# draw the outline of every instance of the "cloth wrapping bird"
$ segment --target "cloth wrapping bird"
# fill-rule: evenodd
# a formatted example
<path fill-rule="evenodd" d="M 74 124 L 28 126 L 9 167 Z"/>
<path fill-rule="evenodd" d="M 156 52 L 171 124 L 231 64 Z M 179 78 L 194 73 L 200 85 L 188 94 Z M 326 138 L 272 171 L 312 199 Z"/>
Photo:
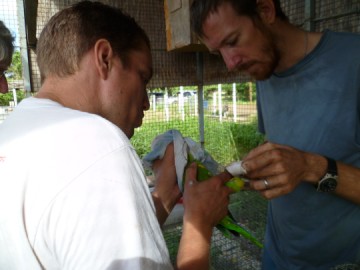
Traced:
<path fill-rule="evenodd" d="M 221 166 L 212 158 L 210 154 L 206 151 L 197 143 L 188 137 L 183 137 L 181 133 L 178 130 L 172 129 L 156 137 L 153 141 L 151 147 L 151 152 L 144 157 L 142 161 L 145 168 L 151 169 L 154 160 L 163 158 L 166 149 L 169 143 L 174 143 L 175 168 L 176 168 L 177 182 L 181 192 L 183 192 L 185 176 L 185 171 L 188 165 L 193 162 L 197 163 L 197 181 L 203 181 L 220 172 Z M 236 222 L 236 221 L 229 211 L 228 215 L 221 220 L 216 226 L 223 234 L 225 237 L 229 238 L 243 236 L 259 247 L 263 247 L 262 243 L 247 230 Z M 233 178 L 225 184 L 235 192 L 242 190 L 244 186 L 244 179 L 237 177 L 246 173 L 240 162 L 235 162 L 226 167 L 226 170 L 235 178 Z"/>

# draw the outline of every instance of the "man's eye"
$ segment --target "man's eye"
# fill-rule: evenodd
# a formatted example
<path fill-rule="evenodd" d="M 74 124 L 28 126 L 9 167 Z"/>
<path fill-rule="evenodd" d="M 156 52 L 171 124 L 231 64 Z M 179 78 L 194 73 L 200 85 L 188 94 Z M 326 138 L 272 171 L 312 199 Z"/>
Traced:
<path fill-rule="evenodd" d="M 220 56 L 220 52 L 218 51 L 211 51 L 210 53 L 213 55 Z"/>
<path fill-rule="evenodd" d="M 148 76 L 144 75 L 146 74 L 140 73 L 140 77 L 143 83 L 146 84 L 150 81 L 149 80 Z"/>
<path fill-rule="evenodd" d="M 237 39 L 232 39 L 234 40 L 230 40 L 227 42 L 226 43 L 227 46 L 235 46 L 237 42 Z"/>
<path fill-rule="evenodd" d="M 148 84 L 150 80 L 151 79 L 147 76 L 143 76 L 143 80 L 145 84 Z"/>

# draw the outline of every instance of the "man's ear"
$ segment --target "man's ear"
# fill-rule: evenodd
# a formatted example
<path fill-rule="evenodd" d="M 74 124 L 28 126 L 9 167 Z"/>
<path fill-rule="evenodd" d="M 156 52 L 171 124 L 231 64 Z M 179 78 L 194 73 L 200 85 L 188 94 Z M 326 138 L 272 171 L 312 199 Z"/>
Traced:
<path fill-rule="evenodd" d="M 111 45 L 108 40 L 104 39 L 100 39 L 95 43 L 94 48 L 94 52 L 95 62 L 96 68 L 99 74 L 102 79 L 107 79 L 110 71 L 112 67 L 112 62 L 114 57 L 114 53 L 112 48 Z"/>
<path fill-rule="evenodd" d="M 257 5 L 258 13 L 260 17 L 264 24 L 272 24 L 275 22 L 276 16 L 275 6 L 273 0 L 257 0 Z"/>

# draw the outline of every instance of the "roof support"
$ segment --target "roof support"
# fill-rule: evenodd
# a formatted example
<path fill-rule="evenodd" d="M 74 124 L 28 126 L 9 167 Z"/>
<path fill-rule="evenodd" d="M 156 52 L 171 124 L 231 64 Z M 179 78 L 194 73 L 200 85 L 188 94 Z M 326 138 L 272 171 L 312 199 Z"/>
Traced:
<path fill-rule="evenodd" d="M 204 139 L 204 110 L 203 89 L 204 84 L 203 77 L 203 71 L 204 67 L 203 52 L 196 52 L 197 73 L 197 85 L 198 89 L 197 93 L 198 103 L 198 109 L 199 129 L 199 141 L 201 145 L 201 146 L 204 150 L 205 137 Z"/>
<path fill-rule="evenodd" d="M 33 50 L 35 50 L 36 46 L 36 40 L 37 42 L 36 36 L 37 16 L 38 0 L 18 0 L 18 2 L 23 2 L 23 8 L 25 16 L 26 29 L 27 41 L 28 47 Z"/>
<path fill-rule="evenodd" d="M 304 29 L 308 31 L 314 31 L 315 29 L 314 23 L 315 11 L 315 1 L 313 0 L 305 0 L 305 8 L 304 13 L 305 11 L 305 16 Z"/>
<path fill-rule="evenodd" d="M 27 40 L 29 32 L 29 25 L 27 19 L 32 18 L 36 23 L 36 16 L 33 16 L 33 14 L 26 14 L 25 5 L 26 0 L 17 0 L 17 13 L 19 29 L 19 34 L 20 50 L 22 65 L 22 69 L 24 84 L 24 88 L 26 96 L 30 96 L 31 91 L 32 89 L 31 76 L 30 74 L 31 66 L 29 54 L 29 48 L 31 48 Z M 36 40 L 35 34 L 36 34 L 34 30 L 34 36 Z M 36 24 L 34 29 L 36 30 Z M 38 1 L 33 1 L 36 2 Z"/>

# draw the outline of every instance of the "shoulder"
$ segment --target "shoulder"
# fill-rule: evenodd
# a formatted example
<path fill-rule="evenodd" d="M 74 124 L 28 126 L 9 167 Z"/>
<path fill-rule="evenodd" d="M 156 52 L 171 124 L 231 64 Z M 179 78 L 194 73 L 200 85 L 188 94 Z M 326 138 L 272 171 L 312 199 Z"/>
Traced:
<path fill-rule="evenodd" d="M 22 116 L 27 115 L 32 118 L 32 126 L 35 127 L 41 128 L 43 132 L 49 132 L 48 136 L 52 136 L 64 142 L 77 142 L 77 144 L 90 144 L 93 148 L 95 145 L 108 144 L 115 144 L 118 146 L 130 146 L 130 141 L 121 129 L 106 119 L 96 114 L 80 111 L 65 107 L 54 101 L 43 99 L 30 98 L 20 105 L 22 106 Z M 43 134 L 41 137 L 45 137 Z"/>
<path fill-rule="evenodd" d="M 330 45 L 339 50 L 339 53 L 343 51 L 343 52 L 348 53 L 350 53 L 344 49 L 352 48 L 357 50 L 360 51 L 360 34 L 358 33 L 344 32 L 336 32 L 329 30 L 325 30 L 323 36 L 324 41 L 326 41 L 325 43 Z"/>

